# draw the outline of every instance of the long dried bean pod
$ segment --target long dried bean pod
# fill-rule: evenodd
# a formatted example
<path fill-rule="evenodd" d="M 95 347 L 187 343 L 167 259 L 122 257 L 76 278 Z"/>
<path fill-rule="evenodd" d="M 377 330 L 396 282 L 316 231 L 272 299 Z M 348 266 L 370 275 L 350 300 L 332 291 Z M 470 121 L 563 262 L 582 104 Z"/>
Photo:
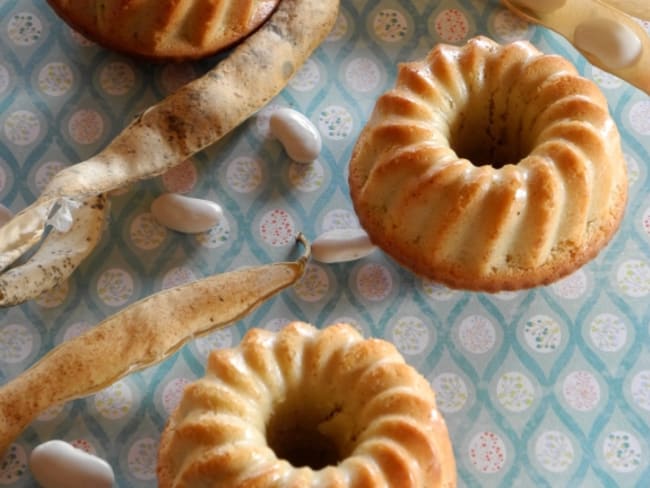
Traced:
<path fill-rule="evenodd" d="M 151 177 L 162 173 L 221 138 L 266 104 L 283 89 L 296 72 L 330 31 L 336 20 L 339 0 L 282 0 L 277 10 L 262 27 L 208 73 L 184 86 L 167 98 L 147 110 L 135 120 L 100 153 L 89 160 L 67 168 L 57 174 L 43 191 L 42 199 L 105 192 L 140 179 Z"/>
<path fill-rule="evenodd" d="M 159 292 L 137 302 L 108 318 L 82 335 L 61 344 L 47 354 L 30 368 L 0 388 L 0 453 L 4 451 L 33 419 L 49 407 L 99 391 L 127 375 L 157 363 L 170 356 L 189 340 L 224 327 L 241 318 L 270 297 L 293 284 L 302 277 L 310 254 L 310 243 L 300 234 L 297 239 L 305 247 L 303 255 L 295 261 L 252 267 L 216 275 Z"/>

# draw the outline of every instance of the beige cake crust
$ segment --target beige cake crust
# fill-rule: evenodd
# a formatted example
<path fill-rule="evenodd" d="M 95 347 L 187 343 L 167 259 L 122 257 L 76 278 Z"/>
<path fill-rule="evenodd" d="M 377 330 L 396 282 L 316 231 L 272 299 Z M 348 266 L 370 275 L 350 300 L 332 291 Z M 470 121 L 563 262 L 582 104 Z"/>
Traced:
<path fill-rule="evenodd" d="M 395 87 L 380 97 L 355 146 L 349 166 L 349 185 L 355 211 L 372 241 L 401 264 L 420 275 L 454 288 L 488 291 L 513 290 L 551 283 L 584 265 L 606 245 L 620 225 L 627 199 L 627 176 L 617 128 L 609 114 L 606 99 L 594 83 L 580 76 L 569 61 L 557 55 L 546 55 L 524 40 L 502 46 L 484 37 L 476 37 L 463 46 L 438 45 L 424 59 L 399 65 Z"/>
<path fill-rule="evenodd" d="M 108 48 L 141 57 L 158 60 L 178 60 L 195 59 L 214 54 L 231 46 L 250 34 L 262 24 L 273 12 L 280 0 L 86 0 L 82 1 L 68 0 L 47 0 L 50 5 L 67 23 L 90 39 Z"/>
<path fill-rule="evenodd" d="M 407 364 L 393 345 L 380 339 L 365 339 L 349 324 L 335 324 L 320 330 L 303 322 L 292 322 L 277 333 L 259 329 L 250 330 L 237 348 L 213 351 L 209 357 L 204 377 L 186 387 L 179 405 L 171 415 L 161 437 L 158 461 L 159 488 L 217 486 L 233 488 L 353 488 L 435 488 L 456 486 L 455 461 L 445 422 L 436 407 L 435 396 L 427 380 Z M 334 446 L 336 462 L 324 462 L 323 467 L 294 466 L 274 452 L 292 446 L 301 447 L 320 458 L 327 455 L 325 446 L 329 443 Z M 312 436 L 301 438 L 301 432 L 312 430 Z"/>

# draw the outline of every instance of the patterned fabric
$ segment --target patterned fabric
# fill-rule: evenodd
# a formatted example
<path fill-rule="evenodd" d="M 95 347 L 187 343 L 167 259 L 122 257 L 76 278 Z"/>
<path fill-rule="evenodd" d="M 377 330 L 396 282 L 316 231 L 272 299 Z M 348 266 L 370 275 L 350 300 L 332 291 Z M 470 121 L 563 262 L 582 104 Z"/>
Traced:
<path fill-rule="evenodd" d="M 414 277 L 378 252 L 358 262 L 333 265 L 310 263 L 305 279 L 230 328 L 193 342 L 161 365 L 129 377 L 92 396 L 49 410 L 27 429 L 0 461 L 0 486 L 34 486 L 26 465 L 30 450 L 40 442 L 59 437 L 110 461 L 120 487 L 154 487 L 157 438 L 185 383 L 201 375 L 209 349 L 236 344 L 248 327 L 276 329 L 295 318 L 322 325 L 342 319 L 356 325 L 366 334 L 388 338 L 432 382 L 451 431 L 462 486 L 647 486 L 650 475 L 650 99 L 639 91 L 588 64 L 567 42 L 545 29 L 522 23 L 495 1 L 344 0 L 335 30 L 281 95 L 224 140 L 159 178 L 114 192 L 110 225 L 100 245 L 66 284 L 23 306 L 0 310 L 0 379 L 6 382 L 59 342 L 74 336 L 132 302 L 158 290 L 213 273 L 291 257 L 295 232 L 300 230 L 313 238 L 326 230 L 358 226 L 347 192 L 346 165 L 355 140 L 378 95 L 393 84 L 396 62 L 423 56 L 436 42 L 461 43 L 479 33 L 503 42 L 526 37 L 543 51 L 564 54 L 603 89 L 621 131 L 631 184 L 627 215 L 615 239 L 593 262 L 556 284 L 531 291 L 490 295 L 453 291 Z M 32 201 L 55 172 L 97 152 L 136 114 L 215 63 L 216 59 L 177 65 L 146 65 L 101 49 L 69 29 L 39 0 L 3 0 L 0 4 L 0 202 L 15 213 Z M 150 201 L 166 190 L 217 201 L 227 217 L 209 232 L 196 236 L 174 234 L 156 223 L 149 212 Z M 320 158 L 312 165 L 293 164 L 268 133 L 268 115 L 278 106 L 291 106 L 306 114 L 320 130 L 325 144 Z"/>

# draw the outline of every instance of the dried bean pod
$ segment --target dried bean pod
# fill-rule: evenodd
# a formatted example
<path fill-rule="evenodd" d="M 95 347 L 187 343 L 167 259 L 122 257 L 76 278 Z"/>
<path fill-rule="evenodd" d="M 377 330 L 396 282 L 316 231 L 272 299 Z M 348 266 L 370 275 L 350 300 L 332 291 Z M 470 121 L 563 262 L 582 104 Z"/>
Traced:
<path fill-rule="evenodd" d="M 300 234 L 297 239 L 306 248 L 299 260 L 247 268 L 216 275 L 159 292 L 135 303 L 105 320 L 82 335 L 61 344 L 52 350 L 30 368 L 0 388 L 0 454 L 4 451 L 10 444 L 35 417 L 52 406 L 91 394 L 107 387 L 126 375 L 160 362 L 175 352 L 189 340 L 222 328 L 241 318 L 270 297 L 296 282 L 303 274 L 310 255 L 310 243 Z"/>

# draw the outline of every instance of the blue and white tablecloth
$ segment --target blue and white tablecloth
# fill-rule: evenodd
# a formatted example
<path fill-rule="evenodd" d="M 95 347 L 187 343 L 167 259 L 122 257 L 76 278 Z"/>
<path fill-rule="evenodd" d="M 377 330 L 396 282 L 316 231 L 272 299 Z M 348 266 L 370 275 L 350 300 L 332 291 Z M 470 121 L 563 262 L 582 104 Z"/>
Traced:
<path fill-rule="evenodd" d="M 0 379 L 5 383 L 55 346 L 140 298 L 164 288 L 237 267 L 287 259 L 293 252 L 293 237 L 299 229 L 312 238 L 326 230 L 358 226 L 348 194 L 346 169 L 352 146 L 378 95 L 392 85 L 397 62 L 421 57 L 438 42 L 461 43 L 478 33 L 502 42 L 527 38 L 545 52 L 563 54 L 603 89 L 621 131 L 630 180 L 630 197 L 625 220 L 613 241 L 592 263 L 550 287 L 494 295 L 453 291 L 412 275 L 378 252 L 354 263 L 329 265 L 312 262 L 303 280 L 230 328 L 191 343 L 163 364 L 129 377 L 92 396 L 51 409 L 36 420 L 12 446 L 0 463 L 0 486 L 35 486 L 27 466 L 30 450 L 40 442 L 59 437 L 108 460 L 115 469 L 118 487 L 154 487 L 158 436 L 184 385 L 202 374 L 207 353 L 212 348 L 234 345 L 251 326 L 277 329 L 293 318 L 321 325 L 344 319 L 358 326 L 365 334 L 390 339 L 437 389 L 439 405 L 448 422 L 458 462 L 460 486 L 650 487 L 650 97 L 588 64 L 566 41 L 545 29 L 524 23 L 492 0 L 344 0 L 335 30 L 280 96 L 225 139 L 159 178 L 120 190 L 112 199 L 111 222 L 100 244 L 68 282 L 36 300 L 0 311 Z M 205 70 L 216 60 L 182 64 L 147 65 L 102 49 L 65 26 L 40 0 L 1 0 L 0 5 L 0 202 L 15 213 L 33 201 L 55 172 L 97 153 L 133 116 Z M 191 236 L 172 233 L 156 223 L 149 212 L 150 201 L 167 190 L 216 201 L 223 207 L 226 218 L 206 234 Z M 311 165 L 293 164 L 268 133 L 268 115 L 279 106 L 291 106 L 306 114 L 320 130 L 325 144 L 320 158 Z"/>

